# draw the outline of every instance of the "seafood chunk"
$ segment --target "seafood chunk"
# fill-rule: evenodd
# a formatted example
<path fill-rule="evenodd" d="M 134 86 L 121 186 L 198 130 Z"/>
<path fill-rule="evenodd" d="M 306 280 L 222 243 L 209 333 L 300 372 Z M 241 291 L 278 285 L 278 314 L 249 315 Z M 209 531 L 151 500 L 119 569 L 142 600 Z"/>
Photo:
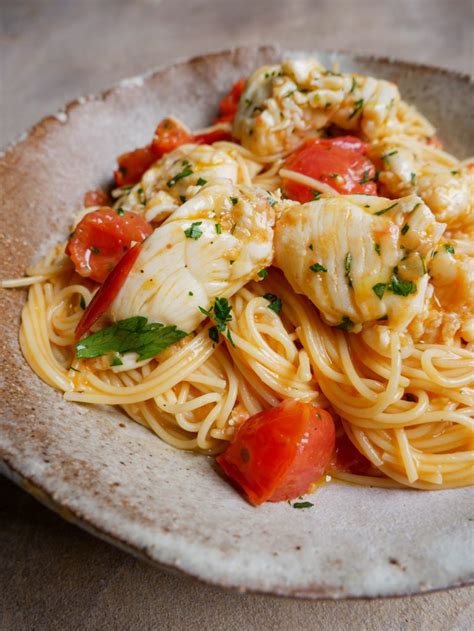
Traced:
<path fill-rule="evenodd" d="M 135 264 L 110 309 L 110 315 L 115 321 L 138 315 L 147 317 L 149 321 L 175 325 L 188 332 L 193 331 L 205 317 L 198 308 L 208 309 L 216 296 L 229 298 L 263 268 L 270 265 L 273 257 L 273 234 L 274 214 L 267 192 L 254 188 L 236 187 L 228 180 L 203 186 L 202 190 L 176 210 L 145 242 Z"/>
<path fill-rule="evenodd" d="M 429 280 L 428 272 L 432 252 L 438 243 L 445 226 L 437 222 L 428 207 L 415 195 L 396 200 L 370 196 L 356 195 L 329 197 L 301 205 L 290 201 L 283 205 L 283 213 L 275 228 L 275 260 L 296 292 L 306 295 L 318 308 L 326 323 L 357 332 L 363 323 L 388 318 L 388 326 L 398 330 L 404 329 L 422 307 Z"/>

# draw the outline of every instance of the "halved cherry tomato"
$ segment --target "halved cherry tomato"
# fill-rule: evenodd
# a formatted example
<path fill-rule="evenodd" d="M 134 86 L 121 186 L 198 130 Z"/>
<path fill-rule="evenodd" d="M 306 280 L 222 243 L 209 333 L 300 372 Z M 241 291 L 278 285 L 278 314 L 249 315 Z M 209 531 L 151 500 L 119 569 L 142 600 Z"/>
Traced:
<path fill-rule="evenodd" d="M 218 462 L 224 471 L 244 492 L 251 503 L 257 505 L 267 501 L 273 502 L 295 498 L 307 492 L 311 485 L 322 476 L 333 454 L 335 442 L 335 429 L 332 417 L 326 410 L 315 408 L 310 404 L 292 400 L 285 401 L 276 407 L 257 414 L 244 422 L 237 432 L 235 437 L 225 452 L 217 457 Z"/>
<path fill-rule="evenodd" d="M 95 191 L 89 191 L 85 193 L 84 200 L 84 207 L 102 206 L 106 206 L 109 202 L 109 196 L 104 191 L 99 190 Z"/>
<path fill-rule="evenodd" d="M 160 122 L 155 131 L 155 134 L 151 146 L 153 152 L 157 159 L 167 153 L 172 151 L 181 145 L 191 142 L 193 137 L 186 129 L 170 118 L 165 118 Z"/>
<path fill-rule="evenodd" d="M 96 293 L 84 312 L 76 328 L 75 333 L 76 339 L 80 339 L 107 310 L 110 305 L 117 295 L 134 264 L 141 250 L 141 244 L 140 242 L 126 252 L 112 271 L 108 276 L 104 283 Z"/>
<path fill-rule="evenodd" d="M 336 444 L 332 465 L 337 469 L 359 475 L 368 475 L 373 474 L 373 467 L 370 461 L 361 453 L 357 449 L 350 440 L 345 432 L 341 431 L 341 433 L 337 435 Z"/>
<path fill-rule="evenodd" d="M 219 116 L 213 120 L 215 123 L 222 122 L 232 122 L 238 109 L 238 104 L 245 85 L 245 79 L 241 79 L 235 83 L 229 93 L 222 98 L 219 107 Z"/>
<path fill-rule="evenodd" d="M 376 173 L 374 164 L 365 156 L 366 144 L 356 138 L 348 136 L 329 139 L 309 139 L 286 158 L 283 168 L 294 171 L 328 184 L 342 194 L 360 194 L 377 195 L 376 185 L 373 179 Z M 283 179 L 283 190 L 286 196 L 302 203 L 314 200 L 314 190 L 310 187 L 288 179 Z"/>
<path fill-rule="evenodd" d="M 215 142 L 226 140 L 231 140 L 232 138 L 231 134 L 227 131 L 222 129 L 217 129 L 207 133 L 201 134 L 197 134 L 193 136 L 191 142 L 198 144 L 211 144 Z"/>
<path fill-rule="evenodd" d="M 77 226 L 66 247 L 66 254 L 70 256 L 76 270 L 81 276 L 88 277 L 97 282 L 102 283 L 125 253 L 134 242 L 140 243 L 153 232 L 152 226 L 142 217 L 132 212 L 125 212 L 121 215 L 111 208 L 103 207 L 84 216 Z"/>
<path fill-rule="evenodd" d="M 120 155 L 117 160 L 119 167 L 114 173 L 115 183 L 119 187 L 132 185 L 138 182 L 145 171 L 158 159 L 150 145 L 145 147 L 136 149 L 130 152 Z"/>

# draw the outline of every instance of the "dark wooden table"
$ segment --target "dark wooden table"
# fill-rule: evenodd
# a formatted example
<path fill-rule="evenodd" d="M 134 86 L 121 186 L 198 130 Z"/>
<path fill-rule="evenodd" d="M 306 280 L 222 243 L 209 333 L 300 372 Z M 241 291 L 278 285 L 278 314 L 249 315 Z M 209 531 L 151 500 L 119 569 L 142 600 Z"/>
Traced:
<path fill-rule="evenodd" d="M 277 42 L 286 47 L 348 49 L 429 63 L 472 73 L 474 10 L 471 0 L 193 0 L 0 0 L 0 145 L 9 142 L 40 117 L 50 113 L 78 95 L 97 92 L 124 77 L 186 57 L 239 44 Z M 0 629 L 209 629 L 368 630 L 464 631 L 474 627 L 474 591 L 466 588 L 411 598 L 370 601 L 306 602 L 231 593 L 200 584 L 189 578 L 163 573 L 94 538 L 62 520 L 0 476 Z"/>

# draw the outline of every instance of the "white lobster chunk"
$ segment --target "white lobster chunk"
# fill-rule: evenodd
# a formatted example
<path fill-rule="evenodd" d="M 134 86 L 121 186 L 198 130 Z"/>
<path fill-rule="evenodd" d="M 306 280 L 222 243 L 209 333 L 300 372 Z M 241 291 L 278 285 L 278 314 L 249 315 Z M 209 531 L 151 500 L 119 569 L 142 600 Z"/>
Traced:
<path fill-rule="evenodd" d="M 218 149 L 210 145 L 185 144 L 165 155 L 151 166 L 144 174 L 140 182 L 116 202 L 115 207 L 133 211 L 143 215 L 147 221 L 159 222 L 166 218 L 185 201 L 200 191 L 205 183 L 223 180 L 229 180 L 235 184 L 243 183 L 244 179 L 241 172 L 243 161 L 250 174 L 254 175 L 259 167 L 254 163 L 237 156 L 236 152 L 232 149 Z"/>
<path fill-rule="evenodd" d="M 387 317 L 390 328 L 403 330 L 421 309 L 429 280 L 427 272 L 431 254 L 439 241 L 445 226 L 437 223 L 431 212 L 417 196 L 411 196 L 396 200 L 370 196 L 356 195 L 326 198 L 301 205 L 287 201 L 275 230 L 275 260 L 296 292 L 306 295 L 318 308 L 328 324 L 355 331 L 364 323 Z"/>
<path fill-rule="evenodd" d="M 304 138 L 315 135 L 330 124 L 334 124 L 343 129 L 361 132 L 368 139 L 379 138 L 400 130 L 399 107 L 402 103 L 397 86 L 393 83 L 361 75 L 328 71 L 315 59 L 285 61 L 278 65 L 265 66 L 257 70 L 248 80 L 240 100 L 237 114 L 234 121 L 233 134 L 240 139 L 243 146 L 261 155 L 270 155 L 296 148 Z"/>
<path fill-rule="evenodd" d="M 217 184 L 204 186 L 201 191 L 175 211 L 145 242 L 135 264 L 111 307 L 110 314 L 115 321 L 138 315 L 146 316 L 150 321 L 176 325 L 185 331 L 192 332 L 205 317 L 198 308 L 209 309 L 215 297 L 230 297 L 263 268 L 270 265 L 273 257 L 273 234 L 274 212 L 269 202 L 268 194 L 259 189 L 237 188 L 228 180 Z"/>

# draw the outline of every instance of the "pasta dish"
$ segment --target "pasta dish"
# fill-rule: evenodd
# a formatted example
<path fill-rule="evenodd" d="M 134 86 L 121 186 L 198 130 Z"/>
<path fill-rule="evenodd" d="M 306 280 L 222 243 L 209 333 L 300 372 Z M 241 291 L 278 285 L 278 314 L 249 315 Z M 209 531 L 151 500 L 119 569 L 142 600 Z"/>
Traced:
<path fill-rule="evenodd" d="M 28 364 L 43 381 L 64 393 L 66 401 L 117 406 L 173 447 L 216 456 L 221 470 L 253 504 L 299 498 L 321 480 L 333 478 L 362 485 L 433 490 L 470 485 L 473 479 L 474 373 L 474 159 L 460 160 L 443 150 L 430 122 L 402 98 L 396 85 L 386 80 L 324 68 L 316 59 L 293 59 L 262 67 L 236 83 L 222 99 L 213 125 L 195 132 L 171 115 L 160 122 L 149 145 L 119 156 L 112 190 L 86 192 L 83 207 L 72 221 L 70 234 L 22 278 L 2 281 L 3 288 L 28 286 L 28 297 L 21 316 L 20 345 Z"/>

